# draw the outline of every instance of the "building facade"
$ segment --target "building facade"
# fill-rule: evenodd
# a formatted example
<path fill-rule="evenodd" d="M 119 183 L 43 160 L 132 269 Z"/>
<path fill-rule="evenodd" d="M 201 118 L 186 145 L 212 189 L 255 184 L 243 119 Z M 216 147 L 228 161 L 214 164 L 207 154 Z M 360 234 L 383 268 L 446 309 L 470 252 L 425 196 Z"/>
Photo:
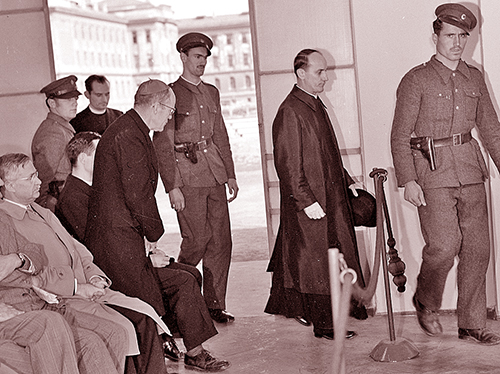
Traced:
<path fill-rule="evenodd" d="M 236 15 L 209 17 L 199 17 L 194 19 L 176 20 L 170 5 L 156 5 L 147 0 L 49 0 L 52 42 L 57 78 L 72 74 L 76 75 L 79 79 L 77 83 L 82 93 L 85 89 L 84 81 L 90 74 L 104 74 L 111 83 L 111 92 L 110 107 L 125 110 L 132 106 L 134 93 L 141 82 L 149 78 L 172 82 L 178 77 L 182 70 L 181 61 L 175 47 L 178 37 L 190 31 L 204 32 L 214 40 L 214 47 L 203 79 L 217 86 L 221 93 L 221 101 L 224 117 L 228 119 L 256 118 L 256 105 L 249 17 L 248 13 Z M 79 111 L 87 105 L 86 100 L 80 100 Z"/>

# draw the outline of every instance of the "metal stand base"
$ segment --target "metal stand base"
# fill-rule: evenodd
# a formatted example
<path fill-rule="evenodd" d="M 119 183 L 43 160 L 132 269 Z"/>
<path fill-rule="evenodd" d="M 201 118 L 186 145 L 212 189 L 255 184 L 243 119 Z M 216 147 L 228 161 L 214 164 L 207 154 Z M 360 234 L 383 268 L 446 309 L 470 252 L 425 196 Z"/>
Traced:
<path fill-rule="evenodd" d="M 413 343 L 406 339 L 402 338 L 398 338 L 394 341 L 388 340 L 384 340 L 378 343 L 376 347 L 371 351 L 370 356 L 373 360 L 381 362 L 399 362 L 411 359 L 416 357 L 419 355 L 419 351 Z"/>

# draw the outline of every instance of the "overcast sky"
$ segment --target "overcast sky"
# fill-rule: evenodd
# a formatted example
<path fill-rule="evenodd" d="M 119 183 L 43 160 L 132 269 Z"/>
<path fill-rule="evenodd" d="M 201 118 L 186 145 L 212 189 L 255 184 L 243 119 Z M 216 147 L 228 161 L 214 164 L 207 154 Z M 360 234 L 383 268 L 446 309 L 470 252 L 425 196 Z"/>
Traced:
<path fill-rule="evenodd" d="M 192 18 L 203 15 L 211 16 L 215 15 L 232 14 L 237 14 L 248 11 L 248 0 L 156 0 L 172 5 L 172 8 L 175 13 L 175 18 Z"/>

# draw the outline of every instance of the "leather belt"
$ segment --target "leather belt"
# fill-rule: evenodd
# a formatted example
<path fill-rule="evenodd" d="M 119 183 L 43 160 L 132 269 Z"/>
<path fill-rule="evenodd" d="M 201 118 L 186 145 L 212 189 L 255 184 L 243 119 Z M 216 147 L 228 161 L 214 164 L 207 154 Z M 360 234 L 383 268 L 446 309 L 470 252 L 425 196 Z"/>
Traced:
<path fill-rule="evenodd" d="M 174 146 L 175 151 L 181 153 L 182 153 L 186 152 L 189 148 L 193 148 L 193 146 L 195 151 L 201 151 L 207 148 L 212 145 L 213 142 L 212 139 L 204 139 L 204 140 L 197 142 L 188 142 L 176 144 Z"/>
<path fill-rule="evenodd" d="M 433 139 L 434 145 L 435 148 L 439 147 L 448 146 L 456 146 L 464 144 L 470 142 L 473 138 L 471 133 L 470 131 L 466 133 L 462 133 L 454 134 L 450 137 L 443 138 L 437 139 Z"/>

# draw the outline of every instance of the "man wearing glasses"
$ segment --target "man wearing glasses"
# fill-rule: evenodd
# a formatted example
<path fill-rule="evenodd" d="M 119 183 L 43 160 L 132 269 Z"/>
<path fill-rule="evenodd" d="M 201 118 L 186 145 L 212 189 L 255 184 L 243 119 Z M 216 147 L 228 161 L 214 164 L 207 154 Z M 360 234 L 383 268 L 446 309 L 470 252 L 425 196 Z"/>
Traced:
<path fill-rule="evenodd" d="M 183 73 L 177 81 L 170 84 L 177 98 L 177 107 L 172 123 L 162 132 L 155 134 L 154 140 L 160 164 L 160 174 L 172 207 L 177 213 L 182 239 L 179 262 L 196 266 L 203 260 L 203 294 L 212 319 L 220 323 L 226 323 L 234 320 L 234 316 L 226 310 L 226 292 L 232 249 L 232 245 L 228 204 L 237 197 L 238 191 L 231 149 L 227 132 L 221 111 L 219 91 L 212 85 L 206 83 L 201 80 L 213 43 L 209 37 L 201 33 L 193 32 L 182 36 L 176 44 L 183 66 Z M 229 200 L 226 195 L 226 183 L 230 195 Z"/>
<path fill-rule="evenodd" d="M 107 128 L 97 146 L 95 154 L 92 189 L 89 201 L 89 210 L 84 241 L 94 256 L 96 262 L 113 280 L 112 287 L 130 296 L 137 297 L 149 303 L 171 328 L 170 317 L 174 314 L 176 324 L 187 350 L 184 359 L 186 365 L 207 371 L 218 371 L 226 369 L 230 364 L 226 361 L 216 359 L 203 348 L 202 343 L 217 334 L 204 302 L 197 280 L 189 271 L 169 268 L 170 258 L 157 248 L 157 242 L 164 233 L 164 229 L 155 198 L 158 176 L 157 156 L 150 137 L 153 131 L 162 131 L 171 118 L 175 107 L 176 97 L 172 89 L 161 80 L 149 80 L 140 85 L 135 95 L 134 108 L 127 112 Z M 143 373 L 166 373 L 159 338 L 154 336 L 147 347 L 148 353 L 141 348 L 141 354 L 150 360 L 139 361 L 144 365 L 137 371 Z"/>
<path fill-rule="evenodd" d="M 392 155 L 399 187 L 404 187 L 404 198 L 418 208 L 422 234 L 426 244 L 423 250 L 421 267 L 413 300 L 419 324 L 427 335 L 436 336 L 443 332 L 437 313 L 440 308 L 447 276 L 454 263 L 455 255 L 459 258 L 457 277 L 458 291 L 457 313 L 459 338 L 485 345 L 500 344 L 500 336 L 486 328 L 486 275 L 490 254 L 487 205 L 484 181 L 489 175 L 477 141 L 471 136 L 471 130 L 476 126 L 487 150 L 498 168 L 500 164 L 500 126 L 482 74 L 478 69 L 461 60 L 470 32 L 475 28 L 477 21 L 473 13 L 461 4 L 448 3 L 436 7 L 432 39 L 436 47 L 436 53 L 428 62 L 414 68 L 404 76 L 397 90 L 397 100 L 391 136 Z"/>

